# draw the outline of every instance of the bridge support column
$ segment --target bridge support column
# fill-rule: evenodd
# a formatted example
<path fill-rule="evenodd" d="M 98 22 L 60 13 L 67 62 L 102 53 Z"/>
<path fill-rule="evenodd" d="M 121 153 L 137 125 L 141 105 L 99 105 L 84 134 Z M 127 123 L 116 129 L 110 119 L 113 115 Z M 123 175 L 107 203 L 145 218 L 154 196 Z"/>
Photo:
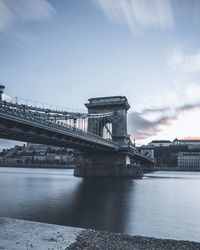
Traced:
<path fill-rule="evenodd" d="M 115 153 L 95 152 L 91 153 L 87 152 L 89 153 L 81 153 L 77 155 L 77 165 L 74 171 L 74 175 L 80 177 L 92 177 L 96 176 L 97 177 L 124 177 L 137 178 L 141 178 L 143 174 L 141 167 L 135 164 L 129 164 L 128 157 L 126 154 L 122 153 Z"/>

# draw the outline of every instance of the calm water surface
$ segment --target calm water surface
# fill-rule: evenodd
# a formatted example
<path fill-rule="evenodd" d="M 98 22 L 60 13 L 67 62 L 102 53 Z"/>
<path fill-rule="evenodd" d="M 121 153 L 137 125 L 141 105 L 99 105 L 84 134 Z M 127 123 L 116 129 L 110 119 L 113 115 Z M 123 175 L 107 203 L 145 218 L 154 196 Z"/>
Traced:
<path fill-rule="evenodd" d="M 73 170 L 33 169 L 0 168 L 0 216 L 10 217 L 57 224 L 118 232 L 157 237 L 200 241 L 200 173 L 195 172 L 191 173 L 181 172 L 159 172 L 148 174 L 141 180 L 99 178 L 92 178 L 86 179 L 73 177 Z"/>

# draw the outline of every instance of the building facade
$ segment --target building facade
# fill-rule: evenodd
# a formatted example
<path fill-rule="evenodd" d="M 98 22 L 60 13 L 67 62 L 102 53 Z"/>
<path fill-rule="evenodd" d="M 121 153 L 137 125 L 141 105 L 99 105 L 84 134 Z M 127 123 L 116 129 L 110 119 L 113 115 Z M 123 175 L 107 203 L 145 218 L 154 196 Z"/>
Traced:
<path fill-rule="evenodd" d="M 182 168 L 200 168 L 200 152 L 180 152 L 179 154 L 178 152 L 177 159 L 177 167 Z"/>
<path fill-rule="evenodd" d="M 199 145 L 200 147 L 200 139 L 177 139 L 177 138 L 173 141 L 173 145 Z"/>
<path fill-rule="evenodd" d="M 171 144 L 172 146 L 172 142 L 168 140 L 154 140 L 148 144 L 151 146 L 158 147 L 169 147 Z"/>

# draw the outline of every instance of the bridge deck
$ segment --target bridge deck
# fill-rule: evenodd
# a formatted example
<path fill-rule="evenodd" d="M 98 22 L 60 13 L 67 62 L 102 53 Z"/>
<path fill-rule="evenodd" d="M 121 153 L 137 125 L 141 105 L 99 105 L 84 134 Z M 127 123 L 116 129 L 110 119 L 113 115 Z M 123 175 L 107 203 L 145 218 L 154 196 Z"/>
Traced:
<path fill-rule="evenodd" d="M 36 112 L 32 112 L 21 105 L 14 104 L 3 101 L 5 102 L 0 102 L 0 137 L 8 139 L 24 141 L 38 142 L 43 143 L 49 143 L 56 146 L 61 146 L 79 148 L 85 149 L 92 148 L 106 150 L 117 150 L 121 147 L 118 143 L 108 140 L 96 135 L 71 126 L 57 123 L 52 120 L 48 119 L 41 113 Z"/>
<path fill-rule="evenodd" d="M 63 123 L 59 123 L 47 116 L 47 112 L 52 113 L 56 111 L 38 109 L 31 107 L 14 103 L 4 101 L 0 101 L 0 138 L 28 142 L 38 143 L 62 147 L 74 148 L 79 149 L 83 151 L 95 150 L 104 151 L 112 151 L 125 152 L 139 160 L 141 160 L 141 158 L 143 162 L 153 162 L 152 160 L 140 154 L 133 146 L 129 145 L 123 147 L 119 144 L 109 139 L 105 139 L 101 137 L 96 135 L 77 128 Z M 74 114 L 69 113 L 70 117 Z"/>

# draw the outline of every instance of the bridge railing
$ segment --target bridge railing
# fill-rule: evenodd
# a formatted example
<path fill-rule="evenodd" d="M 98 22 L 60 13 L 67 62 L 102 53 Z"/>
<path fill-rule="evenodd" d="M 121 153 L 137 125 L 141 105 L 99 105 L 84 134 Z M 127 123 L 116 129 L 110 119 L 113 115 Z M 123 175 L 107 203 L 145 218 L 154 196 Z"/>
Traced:
<path fill-rule="evenodd" d="M 99 136 L 80 129 L 67 124 L 50 119 L 42 113 L 35 110 L 35 111 L 28 109 L 27 106 L 18 104 L 14 104 L 6 101 L 0 101 L 0 112 L 3 112 L 10 115 L 30 121 L 37 122 L 35 123 L 46 125 L 50 127 L 56 128 L 60 130 L 60 131 L 67 132 L 74 135 L 74 134 L 80 136 L 84 137 L 98 143 L 114 148 L 119 148 L 120 146 L 119 144 L 110 140 L 106 139 L 103 138 Z"/>
<path fill-rule="evenodd" d="M 6 102 L 10 104 L 10 106 L 26 109 L 30 111 L 42 112 L 43 113 L 47 116 L 51 116 L 51 118 L 55 118 L 64 119 L 69 118 L 73 119 L 84 118 L 91 118 L 106 117 L 110 116 L 114 114 L 114 112 L 108 112 L 100 114 L 101 113 L 87 113 L 86 110 L 67 108 L 63 106 L 54 105 L 35 101 L 27 99 L 16 97 L 9 97 L 8 100 L 4 100 L 4 102 Z"/>
<path fill-rule="evenodd" d="M 26 99 L 18 97 L 8 97 L 8 101 L 7 99 L 6 101 L 13 104 L 22 105 L 24 105 L 32 109 L 39 110 L 47 110 L 45 111 L 51 110 L 51 112 L 62 113 L 79 113 L 81 114 L 86 113 L 86 110 L 78 109 L 68 108 L 63 106 L 48 104 L 43 102 L 33 101 L 35 100 Z"/>

